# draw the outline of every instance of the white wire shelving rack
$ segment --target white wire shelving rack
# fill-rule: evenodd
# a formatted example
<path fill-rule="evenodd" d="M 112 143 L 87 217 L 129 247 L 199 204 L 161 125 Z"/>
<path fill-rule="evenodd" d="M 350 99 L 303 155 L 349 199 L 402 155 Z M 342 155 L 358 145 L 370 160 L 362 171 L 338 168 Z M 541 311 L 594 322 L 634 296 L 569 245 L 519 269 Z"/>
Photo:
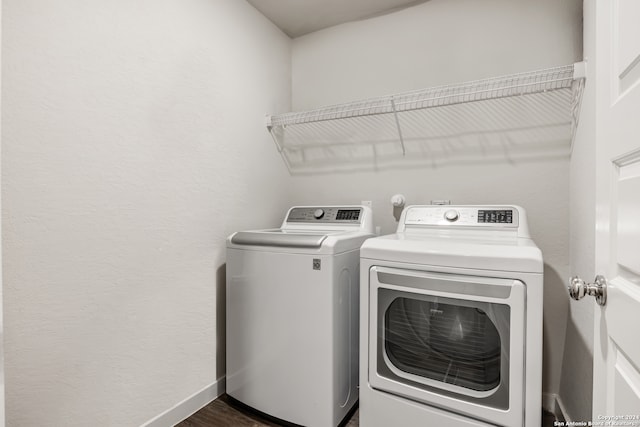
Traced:
<path fill-rule="evenodd" d="M 325 107 L 308 111 L 267 116 L 267 127 L 290 172 L 297 173 L 359 169 L 363 168 L 425 163 L 437 164 L 448 160 L 471 161 L 501 157 L 515 158 L 569 153 L 578 121 L 585 76 L 585 62 L 565 66 L 425 89 Z"/>

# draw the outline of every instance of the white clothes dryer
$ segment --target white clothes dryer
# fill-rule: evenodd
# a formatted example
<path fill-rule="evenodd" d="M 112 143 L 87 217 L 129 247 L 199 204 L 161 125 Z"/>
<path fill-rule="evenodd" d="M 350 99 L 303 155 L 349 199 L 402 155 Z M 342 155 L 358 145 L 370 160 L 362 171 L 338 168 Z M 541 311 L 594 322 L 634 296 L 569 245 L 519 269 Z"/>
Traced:
<path fill-rule="evenodd" d="M 359 206 L 293 207 L 288 211 L 280 229 L 236 232 L 227 239 L 226 348 L 226 391 L 229 396 L 258 411 L 286 422 L 312 427 L 335 427 L 343 420 L 358 399 L 359 252 L 361 244 L 373 234 L 372 212 L 368 207 Z"/>
<path fill-rule="evenodd" d="M 516 206 L 409 206 L 403 211 L 396 234 L 369 239 L 361 247 L 360 423 L 363 427 L 390 426 L 484 426 L 539 427 L 541 422 L 543 264 L 542 253 L 530 238 L 524 209 Z"/>

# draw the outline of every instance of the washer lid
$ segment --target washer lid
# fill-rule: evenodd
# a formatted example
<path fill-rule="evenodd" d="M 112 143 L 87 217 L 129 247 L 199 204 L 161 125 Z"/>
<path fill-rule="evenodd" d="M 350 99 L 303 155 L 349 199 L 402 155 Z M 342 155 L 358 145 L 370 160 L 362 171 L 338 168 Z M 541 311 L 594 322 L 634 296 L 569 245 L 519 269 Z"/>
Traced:
<path fill-rule="evenodd" d="M 423 235 L 416 233 L 398 233 L 366 240 L 360 250 L 361 258 L 425 265 L 488 270 L 539 273 L 543 273 L 543 262 L 542 253 L 531 239 L 521 238 L 483 238 L 479 236 L 431 235 Z"/>
<path fill-rule="evenodd" d="M 295 248 L 320 248 L 325 239 L 332 234 L 336 234 L 336 232 L 310 231 L 296 231 L 296 232 L 279 229 L 271 230 L 243 231 L 235 233 L 231 238 L 231 243 L 239 245 L 258 246 L 288 247 Z"/>

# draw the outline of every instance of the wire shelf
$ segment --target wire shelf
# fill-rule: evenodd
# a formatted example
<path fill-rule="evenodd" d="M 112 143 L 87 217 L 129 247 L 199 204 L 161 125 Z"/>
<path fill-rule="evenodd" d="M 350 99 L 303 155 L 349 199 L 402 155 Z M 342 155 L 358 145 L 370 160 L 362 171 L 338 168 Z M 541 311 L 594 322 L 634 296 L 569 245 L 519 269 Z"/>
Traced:
<path fill-rule="evenodd" d="M 537 155 L 543 152 L 569 152 L 577 123 L 584 84 L 584 63 L 579 64 L 431 88 L 325 107 L 308 111 L 288 113 L 267 117 L 267 126 L 290 172 L 299 173 L 390 166 L 398 164 L 437 162 L 468 157 L 474 158 L 508 154 L 515 157 Z"/>

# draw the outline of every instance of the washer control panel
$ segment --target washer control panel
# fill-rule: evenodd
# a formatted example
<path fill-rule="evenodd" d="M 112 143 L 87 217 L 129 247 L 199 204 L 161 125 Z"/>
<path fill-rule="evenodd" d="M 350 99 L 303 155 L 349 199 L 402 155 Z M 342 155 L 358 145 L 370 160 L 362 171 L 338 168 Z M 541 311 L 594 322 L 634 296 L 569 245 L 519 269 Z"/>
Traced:
<path fill-rule="evenodd" d="M 516 207 L 500 206 L 413 206 L 408 208 L 404 220 L 405 225 L 464 227 L 484 227 L 507 228 L 517 228 L 519 224 L 518 211 Z"/>
<path fill-rule="evenodd" d="M 297 223 L 303 222 L 308 223 L 340 223 L 359 224 L 362 220 L 363 215 L 361 207 L 295 207 L 290 210 L 286 221 Z"/>

